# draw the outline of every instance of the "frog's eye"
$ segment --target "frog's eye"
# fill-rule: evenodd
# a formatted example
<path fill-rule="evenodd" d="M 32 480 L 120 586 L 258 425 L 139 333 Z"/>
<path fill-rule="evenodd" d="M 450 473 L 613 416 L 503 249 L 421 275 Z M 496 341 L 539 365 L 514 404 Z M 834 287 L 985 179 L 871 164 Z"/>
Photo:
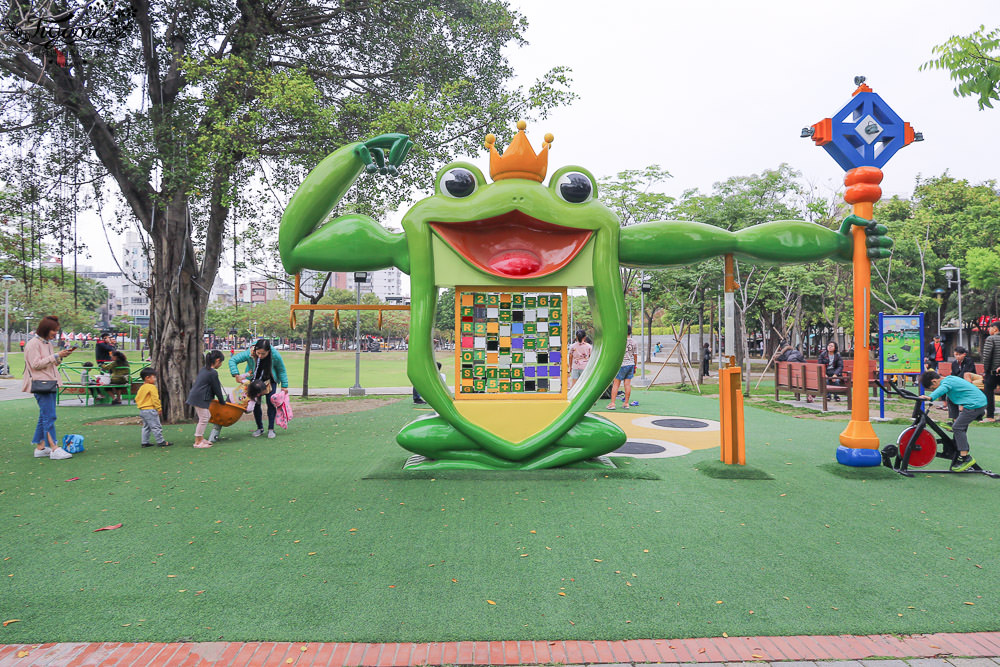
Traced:
<path fill-rule="evenodd" d="M 594 190 L 591 180 L 584 174 L 580 172 L 568 172 L 561 175 L 557 183 L 556 190 L 560 198 L 570 203 L 583 203 L 590 199 Z"/>
<path fill-rule="evenodd" d="M 449 170 L 441 177 L 439 187 L 441 194 L 453 198 L 462 198 L 467 197 L 474 193 L 477 188 L 477 181 L 475 175 L 469 170 L 461 167 L 457 167 Z"/>

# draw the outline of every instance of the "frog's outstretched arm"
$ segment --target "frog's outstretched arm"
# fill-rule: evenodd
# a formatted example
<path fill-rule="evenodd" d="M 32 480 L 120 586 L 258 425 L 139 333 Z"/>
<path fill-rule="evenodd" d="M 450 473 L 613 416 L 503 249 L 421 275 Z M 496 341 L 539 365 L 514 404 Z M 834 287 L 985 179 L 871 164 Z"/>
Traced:
<path fill-rule="evenodd" d="M 886 226 L 852 215 L 845 219 L 839 233 L 816 224 L 800 221 L 778 221 L 756 225 L 734 232 L 706 224 L 684 221 L 658 221 L 626 227 L 620 231 L 619 258 L 621 263 L 630 266 L 651 268 L 692 263 L 730 253 L 754 262 L 787 264 L 811 262 L 827 257 L 850 263 L 852 254 L 852 240 L 849 234 L 852 225 L 864 226 L 867 235 L 868 255 L 873 259 L 889 257 L 892 240 L 886 236 Z"/>
<path fill-rule="evenodd" d="M 338 217 L 314 232 L 316 228 L 329 214 L 363 171 L 395 174 L 397 166 L 405 157 L 412 143 L 403 134 L 385 134 L 370 140 L 347 145 L 330 154 L 312 170 L 296 191 L 282 217 L 279 230 L 279 249 L 282 262 L 287 272 L 294 275 L 304 268 L 327 271 L 375 270 L 393 266 L 409 274 L 409 256 L 404 235 L 389 232 L 368 216 L 353 214 Z"/>

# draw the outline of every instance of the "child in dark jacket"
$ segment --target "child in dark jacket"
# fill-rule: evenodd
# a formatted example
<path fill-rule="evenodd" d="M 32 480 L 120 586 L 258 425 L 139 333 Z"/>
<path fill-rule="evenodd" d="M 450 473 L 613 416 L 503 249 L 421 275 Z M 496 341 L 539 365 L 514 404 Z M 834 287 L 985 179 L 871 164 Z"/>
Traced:
<path fill-rule="evenodd" d="M 218 350 L 212 350 L 205 355 L 205 365 L 200 371 L 187 398 L 186 403 L 193 406 L 198 417 L 198 421 L 195 431 L 195 441 L 193 445 L 196 448 L 208 448 L 212 446 L 210 442 L 204 438 L 204 433 L 210 418 L 209 407 L 214 397 L 224 404 L 226 400 L 216 369 L 224 362 L 224 354 Z"/>

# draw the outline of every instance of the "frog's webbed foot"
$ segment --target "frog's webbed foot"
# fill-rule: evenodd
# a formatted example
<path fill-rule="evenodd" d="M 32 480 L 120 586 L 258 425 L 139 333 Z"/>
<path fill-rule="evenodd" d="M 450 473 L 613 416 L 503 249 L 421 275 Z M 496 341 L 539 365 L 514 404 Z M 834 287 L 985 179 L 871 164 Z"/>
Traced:
<path fill-rule="evenodd" d="M 564 466 L 594 458 L 611 452 L 625 444 L 627 437 L 621 428 L 609 420 L 601 416 L 588 413 L 575 425 L 552 445 L 521 465 L 521 469 L 537 469 Z"/>
<path fill-rule="evenodd" d="M 480 469 L 484 470 L 503 469 L 517 469 L 520 463 L 498 457 L 486 451 L 439 416 L 435 414 L 421 417 L 403 427 L 397 437 L 397 443 L 404 449 L 423 456 L 428 460 L 410 467 L 407 469 Z"/>
<path fill-rule="evenodd" d="M 621 446 L 626 440 L 626 434 L 614 423 L 600 416 L 587 414 L 582 420 L 551 445 L 544 448 L 532 458 L 522 461 L 513 461 L 498 457 L 488 452 L 437 415 L 428 415 L 406 425 L 397 436 L 397 442 L 404 448 L 430 460 L 414 465 L 411 469 L 482 469 L 529 470 L 564 466 L 593 458 L 610 452 Z"/>
<path fill-rule="evenodd" d="M 356 152 L 365 164 L 365 170 L 370 173 L 390 174 L 394 175 L 398 174 L 398 168 L 405 158 L 413 144 L 405 134 L 394 133 L 380 135 L 366 141 L 356 148 Z"/>

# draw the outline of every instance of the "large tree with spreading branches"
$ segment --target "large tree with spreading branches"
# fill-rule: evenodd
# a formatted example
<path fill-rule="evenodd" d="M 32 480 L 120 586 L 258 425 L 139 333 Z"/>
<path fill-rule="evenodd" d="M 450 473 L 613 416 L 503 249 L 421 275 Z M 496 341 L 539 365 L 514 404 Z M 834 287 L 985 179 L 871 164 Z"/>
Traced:
<path fill-rule="evenodd" d="M 500 0 L 76 0 L 11 0 L 4 20 L 0 58 L 0 129 L 9 140 L 2 178 L 15 192 L 27 188 L 26 166 L 45 165 L 51 177 L 73 187 L 51 188 L 50 203 L 63 192 L 90 186 L 99 205 L 109 191 L 118 210 L 106 224 L 118 232 L 137 224 L 149 240 L 152 362 L 158 370 L 166 418 L 172 422 L 187 416 L 183 402 L 200 364 L 206 307 L 235 211 L 261 239 L 275 225 L 286 197 L 307 170 L 337 146 L 385 132 L 408 133 L 416 144 L 403 174 L 390 186 L 375 187 L 364 178 L 346 206 L 373 215 L 392 209 L 429 181 L 436 165 L 458 154 L 474 152 L 486 131 L 511 124 L 517 117 L 537 115 L 570 99 L 566 71 L 556 67 L 525 90 L 511 86 L 514 73 L 503 49 L 522 44 L 526 20 Z"/>

